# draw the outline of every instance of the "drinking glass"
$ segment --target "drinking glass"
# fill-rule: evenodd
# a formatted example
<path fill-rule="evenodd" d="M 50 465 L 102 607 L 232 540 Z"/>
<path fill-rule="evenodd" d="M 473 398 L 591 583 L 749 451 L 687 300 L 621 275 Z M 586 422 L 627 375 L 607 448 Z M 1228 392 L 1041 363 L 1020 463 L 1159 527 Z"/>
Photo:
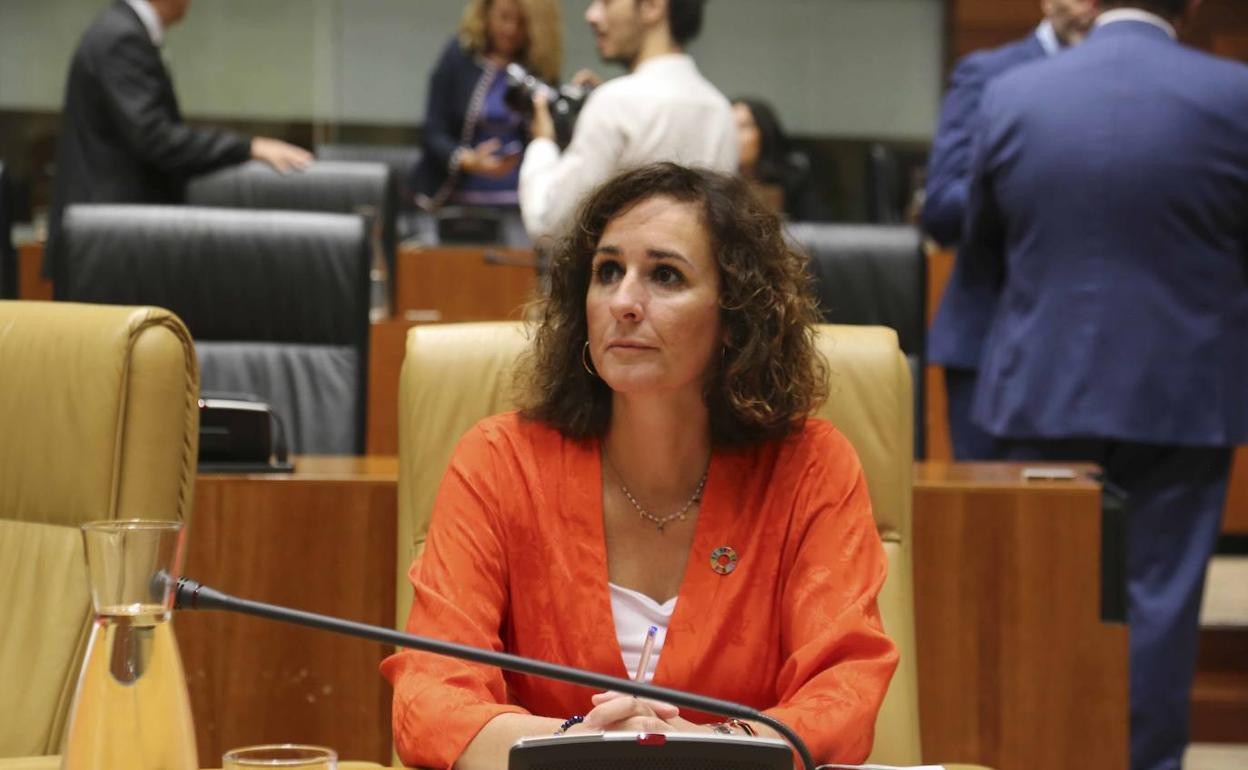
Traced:
<path fill-rule="evenodd" d="M 274 744 L 240 748 L 227 751 L 223 757 L 223 770 L 255 770 L 255 768 L 277 768 L 283 770 L 294 768 L 301 770 L 337 770 L 337 754 L 332 749 L 318 746 L 293 744 Z"/>
<path fill-rule="evenodd" d="M 122 520 L 91 522 L 82 525 L 89 574 L 94 620 L 70 715 L 62 770 L 196 770 L 198 764 L 194 730 L 183 668 L 170 621 L 173 597 L 171 576 L 179 574 L 182 552 L 182 525 L 176 521 Z"/>

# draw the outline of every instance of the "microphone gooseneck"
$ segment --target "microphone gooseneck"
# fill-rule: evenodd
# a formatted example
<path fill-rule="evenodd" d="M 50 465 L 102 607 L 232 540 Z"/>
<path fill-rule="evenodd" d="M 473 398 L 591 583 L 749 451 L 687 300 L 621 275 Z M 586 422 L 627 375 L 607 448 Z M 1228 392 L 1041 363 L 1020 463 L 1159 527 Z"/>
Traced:
<path fill-rule="evenodd" d="M 781 721 L 745 705 L 673 689 L 600 674 L 538 660 L 405 633 L 391 629 L 234 597 L 185 577 L 179 577 L 174 588 L 174 608 L 185 610 L 226 610 L 286 622 L 489 665 L 511 671 L 599 689 L 620 692 L 727 717 L 762 722 L 784 736 L 799 754 L 806 770 L 815 770 L 816 766 L 805 744 L 795 732 Z"/>

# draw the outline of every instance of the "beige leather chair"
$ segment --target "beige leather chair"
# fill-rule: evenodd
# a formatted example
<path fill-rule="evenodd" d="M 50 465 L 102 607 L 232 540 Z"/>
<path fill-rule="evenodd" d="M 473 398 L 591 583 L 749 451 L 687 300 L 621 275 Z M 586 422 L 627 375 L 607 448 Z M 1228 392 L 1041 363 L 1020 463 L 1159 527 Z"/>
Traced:
<path fill-rule="evenodd" d="M 89 628 L 90 600 L 79 523 L 94 519 L 148 518 L 189 520 L 198 445 L 198 377 L 192 340 L 181 322 L 168 311 L 150 308 L 0 300 L 0 623 L 0 758 L 53 754 L 59 749 Z"/>
<path fill-rule="evenodd" d="M 818 344 L 830 363 L 830 398 L 817 414 L 832 421 L 853 443 L 863 462 L 879 531 L 888 554 L 890 571 L 879 602 L 887 631 L 899 647 L 902 659 L 880 714 L 870 763 L 918 765 L 920 752 L 911 560 L 912 451 L 913 411 L 909 370 L 893 330 L 881 327 L 822 326 Z M 397 624 L 404 626 L 412 595 L 405 573 L 423 544 L 436 491 L 457 439 L 482 417 L 512 408 L 511 377 L 513 362 L 528 342 L 519 323 L 485 323 L 415 327 L 409 334 L 401 379 L 399 434 L 399 523 Z"/>

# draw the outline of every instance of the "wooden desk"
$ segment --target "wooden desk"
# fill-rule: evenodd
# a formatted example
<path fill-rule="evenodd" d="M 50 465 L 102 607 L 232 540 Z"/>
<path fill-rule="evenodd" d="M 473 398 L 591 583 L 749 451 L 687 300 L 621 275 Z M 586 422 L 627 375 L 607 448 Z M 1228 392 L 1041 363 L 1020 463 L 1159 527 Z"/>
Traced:
<path fill-rule="evenodd" d="M 533 296 L 537 288 L 536 269 L 532 266 L 533 254 L 531 250 L 488 246 L 476 247 L 427 247 L 404 244 L 398 249 L 396 261 L 395 316 L 403 319 L 408 311 L 417 311 L 424 320 L 453 322 L 519 319 L 523 307 Z"/>
<path fill-rule="evenodd" d="M 399 318 L 393 318 L 371 323 L 366 436 L 366 452 L 370 455 L 393 455 L 398 453 L 398 410 L 400 377 L 402 364 L 405 354 L 406 337 L 410 328 L 424 322 Z"/>
<path fill-rule="evenodd" d="M 921 725 L 925 761 L 982 763 L 1000 770 L 1088 767 L 1122 770 L 1128 767 L 1128 633 L 1125 625 L 1100 622 L 1101 505 L 1099 485 L 1092 482 L 1021 482 L 1017 464 L 958 464 L 916 463 L 914 498 L 914 563 Z"/>
<path fill-rule="evenodd" d="M 309 458 L 298 458 L 294 475 L 215 475 L 198 477 L 184 573 L 208 585 L 240 597 L 319 612 L 387 627 L 394 626 L 397 463 L 395 458 Z M 190 691 L 201 766 L 214 767 L 227 748 L 271 742 L 309 742 L 333 746 L 341 756 L 391 764 L 390 687 L 379 675 L 377 666 L 389 650 L 383 645 L 241 615 L 183 611 L 174 617 Z"/>
<path fill-rule="evenodd" d="M 947 461 L 954 459 L 948 425 L 948 407 L 943 366 L 928 363 L 924 370 L 925 398 L 925 457 L 929 460 Z M 928 248 L 926 257 L 927 269 L 927 293 L 926 297 L 927 325 L 930 328 L 954 265 L 955 253 L 948 249 Z"/>
<path fill-rule="evenodd" d="M 44 243 L 35 241 L 28 241 L 17 244 L 18 268 L 19 273 L 17 298 L 32 300 L 51 300 L 53 296 L 52 284 L 50 280 L 43 278 L 41 273 L 44 250 Z"/>
<path fill-rule="evenodd" d="M 1221 531 L 1225 535 L 1248 537 L 1248 447 L 1237 447 L 1234 457 Z"/>
<path fill-rule="evenodd" d="M 914 554 L 921 704 L 926 759 L 982 762 L 1003 770 L 1077 766 L 1086 759 L 1111 770 L 1126 766 L 1126 629 L 1099 622 L 1099 489 L 1089 481 L 1027 485 L 1017 481 L 1016 466 L 955 466 L 930 462 L 916 468 Z M 235 595 L 392 626 L 395 582 L 397 460 L 391 457 L 301 459 L 293 476 L 203 476 L 198 479 L 186 571 L 189 576 Z M 324 742 L 348 756 L 389 764 L 390 689 L 376 670 L 386 650 L 380 645 L 242 616 L 184 612 L 176 620 L 190 687 L 202 763 L 208 765 L 227 747 L 278 740 Z"/>

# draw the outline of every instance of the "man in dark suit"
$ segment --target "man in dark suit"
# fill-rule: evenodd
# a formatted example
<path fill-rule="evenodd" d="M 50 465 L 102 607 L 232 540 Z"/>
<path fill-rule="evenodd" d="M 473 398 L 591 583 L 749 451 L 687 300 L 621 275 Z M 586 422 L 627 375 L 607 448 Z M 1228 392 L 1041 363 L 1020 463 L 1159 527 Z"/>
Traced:
<path fill-rule="evenodd" d="M 274 139 L 246 137 L 226 131 L 190 126 L 183 122 L 171 80 L 158 51 L 167 27 L 181 20 L 191 0 L 118 0 L 101 13 L 85 33 L 73 57 L 66 87 L 49 224 L 49 254 L 55 255 L 64 207 L 79 202 L 181 203 L 186 181 L 192 176 L 253 158 L 263 160 L 282 172 L 304 167 L 312 157 L 306 150 Z"/>
<path fill-rule="evenodd" d="M 1248 441 L 1248 66 L 1200 53 L 1176 42 L 1174 29 L 1200 0 L 1108 0 L 1085 44 L 1059 57 L 1018 68 L 996 79 L 985 91 L 974 146 L 963 261 L 970 284 L 998 289 L 999 302 L 984 349 L 971 418 L 1000 441 L 1006 458 L 1095 461 L 1129 495 L 1127 544 L 1132 768 L 1179 768 L 1186 739 L 1204 574 L 1217 540 L 1233 446 Z"/>
<path fill-rule="evenodd" d="M 956 244 L 961 238 L 970 165 L 971 136 L 983 89 L 992 79 L 1017 66 L 1051 56 L 1083 39 L 1098 11 L 1099 0 L 1044 0 L 1041 5 L 1046 18 L 1032 33 L 1019 40 L 994 49 L 974 52 L 960 60 L 953 71 L 929 159 L 922 224 L 928 235 L 943 245 Z M 993 310 L 992 296 L 966 285 L 956 264 L 931 327 L 928 342 L 928 360 L 944 366 L 948 406 L 948 420 L 954 455 L 958 460 L 987 460 L 997 456 L 993 439 L 970 422 L 970 409 L 980 351 Z"/>

